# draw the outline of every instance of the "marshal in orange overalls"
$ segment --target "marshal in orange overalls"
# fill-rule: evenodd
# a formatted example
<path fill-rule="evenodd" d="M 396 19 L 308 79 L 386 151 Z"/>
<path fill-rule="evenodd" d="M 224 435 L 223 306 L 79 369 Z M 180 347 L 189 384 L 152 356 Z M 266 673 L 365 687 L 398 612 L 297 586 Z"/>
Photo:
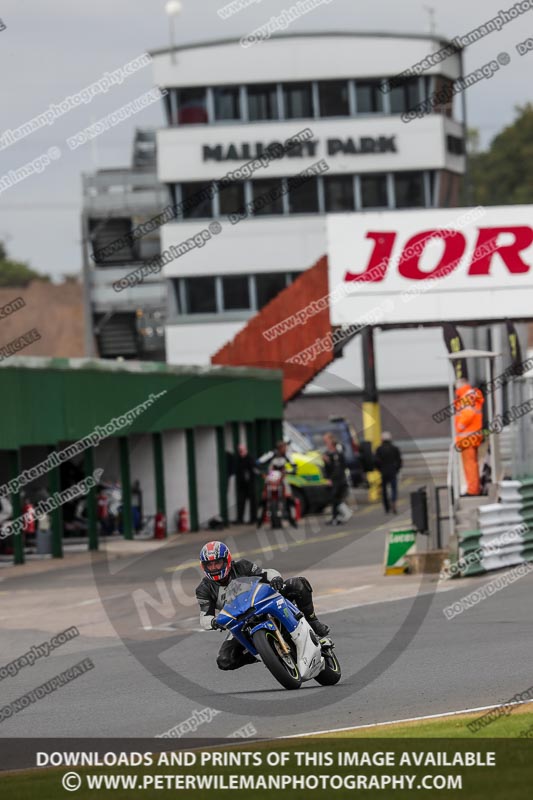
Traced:
<path fill-rule="evenodd" d="M 463 465 L 467 486 L 467 495 L 480 495 L 480 482 L 477 451 L 483 440 L 483 418 L 482 411 L 484 399 L 481 391 L 465 382 L 456 387 L 455 412 L 455 428 L 456 434 L 455 441 L 457 450 L 461 452 Z"/>

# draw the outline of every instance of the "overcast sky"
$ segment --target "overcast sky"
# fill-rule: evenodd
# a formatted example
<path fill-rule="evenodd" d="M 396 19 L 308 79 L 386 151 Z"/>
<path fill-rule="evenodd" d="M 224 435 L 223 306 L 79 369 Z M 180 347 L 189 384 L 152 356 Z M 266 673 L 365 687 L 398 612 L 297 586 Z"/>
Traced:
<path fill-rule="evenodd" d="M 0 59 L 2 79 L 0 113 L 0 136 L 7 128 L 14 128 L 100 78 L 104 72 L 116 69 L 144 52 L 169 45 L 168 21 L 161 0 L 2 0 L 0 17 L 6 29 L 0 31 Z M 99 168 L 130 165 L 133 130 L 139 126 L 159 126 L 164 123 L 160 104 L 150 106 L 97 138 L 93 147 L 89 144 L 70 152 L 65 139 L 153 87 L 150 64 L 117 86 L 66 114 L 51 125 L 0 152 L 0 177 L 57 146 L 63 154 L 41 174 L 31 176 L 0 194 L 0 240 L 6 241 L 11 256 L 55 277 L 81 270 L 80 228 L 81 174 Z M 467 90 L 469 126 L 480 128 L 483 146 L 514 117 L 514 107 L 532 100 L 533 52 L 520 58 L 514 46 L 533 33 L 533 9 L 466 50 L 465 71 L 469 72 L 507 51 L 512 62 L 493 77 Z M 417 0 L 332 0 L 296 21 L 288 31 L 384 31 L 428 33 L 430 22 L 426 4 Z M 176 21 L 176 43 L 187 43 L 247 34 L 292 4 L 293 0 L 261 0 L 228 20 L 221 20 L 216 12 L 228 0 L 183 0 L 183 11 Z M 448 37 L 463 34 L 513 5 L 512 0 L 426 0 L 434 9 L 436 33 Z"/>

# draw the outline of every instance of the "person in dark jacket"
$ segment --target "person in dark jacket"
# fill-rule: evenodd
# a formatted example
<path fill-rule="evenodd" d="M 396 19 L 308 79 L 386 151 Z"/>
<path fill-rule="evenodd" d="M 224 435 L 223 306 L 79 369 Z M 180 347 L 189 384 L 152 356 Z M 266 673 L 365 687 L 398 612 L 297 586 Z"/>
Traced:
<path fill-rule="evenodd" d="M 341 524 L 339 517 L 339 507 L 346 495 L 348 490 L 348 484 L 346 474 L 346 464 L 342 446 L 337 441 L 332 433 L 326 433 L 323 437 L 326 447 L 323 453 L 325 477 L 331 481 L 332 489 L 331 497 L 332 507 L 332 515 L 331 520 L 326 524 L 337 525 Z"/>
<path fill-rule="evenodd" d="M 205 576 L 195 590 L 200 609 L 200 625 L 205 630 L 217 629 L 216 616 L 224 606 L 227 587 L 233 579 L 243 576 L 258 576 L 264 582 L 269 583 L 273 589 L 296 604 L 317 636 L 321 638 L 329 634 L 329 627 L 317 618 L 313 604 L 311 583 L 304 577 L 292 577 L 284 580 L 276 569 L 269 568 L 264 570 L 256 564 L 246 559 L 233 559 L 227 546 L 221 541 L 211 541 L 203 547 L 200 554 L 200 564 Z M 257 663 L 257 659 L 245 649 L 243 645 L 230 635 L 223 643 L 217 656 L 217 666 L 222 670 L 233 670 L 252 663 Z"/>
<path fill-rule="evenodd" d="M 237 524 L 243 524 L 245 514 L 246 504 L 249 503 L 249 521 L 252 525 L 256 517 L 255 488 L 255 463 L 244 444 L 239 444 L 237 456 L 235 460 L 236 491 L 237 495 Z"/>
<path fill-rule="evenodd" d="M 376 449 L 374 461 L 376 469 L 381 473 L 382 491 L 382 496 L 383 504 L 386 514 L 392 508 L 393 513 L 397 514 L 397 484 L 398 474 L 402 466 L 402 458 L 399 448 L 393 444 L 390 432 L 383 432 L 382 437 L 382 444 Z M 388 489 L 390 485 L 391 498 L 389 504 Z"/>

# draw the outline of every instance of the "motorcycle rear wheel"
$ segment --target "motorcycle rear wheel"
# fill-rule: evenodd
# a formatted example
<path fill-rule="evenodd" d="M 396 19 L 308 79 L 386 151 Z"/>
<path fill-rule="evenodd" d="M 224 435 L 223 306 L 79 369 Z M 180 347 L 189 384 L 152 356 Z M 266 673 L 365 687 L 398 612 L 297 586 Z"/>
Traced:
<path fill-rule="evenodd" d="M 341 667 L 335 655 L 332 650 L 328 649 L 328 651 L 323 653 L 325 661 L 325 668 L 314 678 L 320 685 L 327 686 L 337 684 L 341 677 Z"/>
<path fill-rule="evenodd" d="M 281 657 L 277 650 L 278 640 L 275 634 L 271 631 L 263 629 L 259 629 L 253 636 L 253 642 L 264 663 L 267 668 L 278 682 L 287 689 L 292 690 L 300 688 L 302 680 L 298 667 L 295 663 L 292 671 L 289 666 Z"/>

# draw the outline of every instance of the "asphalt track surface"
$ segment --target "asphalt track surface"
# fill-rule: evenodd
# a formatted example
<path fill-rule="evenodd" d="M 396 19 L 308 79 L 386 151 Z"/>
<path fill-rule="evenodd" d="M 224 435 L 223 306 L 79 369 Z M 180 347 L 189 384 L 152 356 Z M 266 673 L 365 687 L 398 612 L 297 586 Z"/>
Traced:
<path fill-rule="evenodd" d="M 53 571 L 28 577 L 0 581 L 0 599 L 35 598 L 35 625 L 24 611 L 24 625 L 18 626 L 12 612 L 7 619 L 0 610 L 1 666 L 69 625 L 79 625 L 81 636 L 30 667 L 0 681 L 0 705 L 4 705 L 86 657 L 93 658 L 94 670 L 0 723 L 0 737 L 153 737 L 187 720 L 195 710 L 217 709 L 212 721 L 198 726 L 195 736 L 226 737 L 251 722 L 260 737 L 275 737 L 446 712 L 506 701 L 533 685 L 533 578 L 529 574 L 452 620 L 445 619 L 443 608 L 496 576 L 484 577 L 466 585 L 458 580 L 437 593 L 435 581 L 423 580 L 415 597 L 367 602 L 365 586 L 343 585 L 348 567 L 378 564 L 383 558 L 384 529 L 381 509 L 363 509 L 345 528 L 305 528 L 298 541 L 288 535 L 278 542 L 269 534 L 269 551 L 254 531 L 244 530 L 234 539 L 240 553 L 279 569 L 283 575 L 313 574 L 318 609 L 328 606 L 322 618 L 330 624 L 344 676 L 336 687 L 321 687 L 312 680 L 295 693 L 281 689 L 261 663 L 232 672 L 220 672 L 214 662 L 224 634 L 199 632 L 193 593 L 198 577 L 195 561 L 204 536 L 187 537 L 187 542 L 135 559 Z M 149 609 L 151 630 L 145 630 L 131 592 L 142 590 L 155 597 L 173 581 L 173 617 Z M 95 580 L 112 632 L 102 636 L 94 617 L 98 601 L 83 599 Z M 59 594 L 66 598 L 63 613 L 51 618 L 44 605 Z"/>

